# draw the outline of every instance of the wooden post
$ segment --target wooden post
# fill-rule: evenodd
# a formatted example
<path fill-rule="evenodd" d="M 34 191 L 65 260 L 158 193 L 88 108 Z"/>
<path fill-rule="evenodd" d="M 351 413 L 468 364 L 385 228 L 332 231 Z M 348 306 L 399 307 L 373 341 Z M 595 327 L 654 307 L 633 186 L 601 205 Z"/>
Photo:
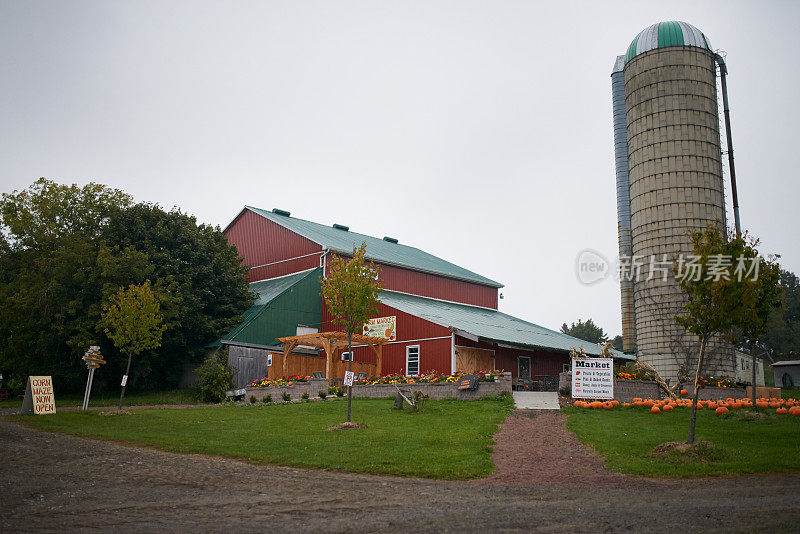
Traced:
<path fill-rule="evenodd" d="M 376 376 L 378 377 L 382 376 L 382 344 L 378 344 L 380 345 L 377 345 L 376 364 Z"/>
<path fill-rule="evenodd" d="M 332 352 L 331 344 L 330 340 L 323 341 L 324 345 L 324 349 L 326 354 L 326 379 L 331 380 L 332 376 L 331 377 L 332 367 L 332 356 L 331 352 Z"/>
<path fill-rule="evenodd" d="M 283 372 L 283 377 L 287 376 L 287 363 L 288 357 L 294 348 L 297 346 L 298 342 L 299 341 L 295 340 L 288 343 L 284 343 Z"/>

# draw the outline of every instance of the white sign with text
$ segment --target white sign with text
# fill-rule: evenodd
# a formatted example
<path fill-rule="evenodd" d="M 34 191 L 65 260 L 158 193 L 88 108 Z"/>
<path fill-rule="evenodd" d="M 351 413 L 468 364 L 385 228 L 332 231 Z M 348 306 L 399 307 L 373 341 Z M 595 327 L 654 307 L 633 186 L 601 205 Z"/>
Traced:
<path fill-rule="evenodd" d="M 572 359 L 572 398 L 578 398 L 601 399 L 613 399 L 614 393 L 613 362 L 613 358 L 591 358 L 587 359 Z"/>
<path fill-rule="evenodd" d="M 351 371 L 345 371 L 344 380 L 344 386 L 353 386 L 355 373 Z"/>

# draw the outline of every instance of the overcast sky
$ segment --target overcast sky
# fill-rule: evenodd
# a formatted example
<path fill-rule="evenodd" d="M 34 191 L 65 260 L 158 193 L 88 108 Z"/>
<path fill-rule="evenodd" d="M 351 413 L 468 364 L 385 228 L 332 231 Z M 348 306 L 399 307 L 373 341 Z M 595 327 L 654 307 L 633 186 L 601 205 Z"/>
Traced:
<path fill-rule="evenodd" d="M 798 227 L 800 88 L 800 2 L 518 2 L 504 1 L 146 2 L 28 2 L 0 0 L 0 191 L 24 189 L 41 176 L 65 183 L 98 182 L 126 190 L 138 200 L 179 207 L 204 222 L 224 227 L 244 205 L 289 210 L 295 216 L 326 224 L 338 222 L 364 234 L 394 237 L 505 284 L 500 310 L 551 328 L 581 318 L 592 318 L 610 334 L 620 333 L 619 286 L 611 279 L 586 287 L 575 276 L 575 257 L 589 247 L 611 258 L 618 254 L 610 79 L 613 62 L 645 26 L 664 20 L 684 20 L 703 30 L 714 48 L 726 51 L 742 224 L 763 240 L 763 252 L 781 253 L 784 267 L 800 274 Z"/>

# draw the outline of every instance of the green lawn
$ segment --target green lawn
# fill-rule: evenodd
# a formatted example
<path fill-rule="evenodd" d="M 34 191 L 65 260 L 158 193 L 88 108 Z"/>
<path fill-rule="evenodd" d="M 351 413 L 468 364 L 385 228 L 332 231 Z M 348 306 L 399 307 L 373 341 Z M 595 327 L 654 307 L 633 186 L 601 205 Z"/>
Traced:
<path fill-rule="evenodd" d="M 368 424 L 367 429 L 331 431 L 325 429 L 345 420 L 346 404 L 340 401 L 297 403 L 284 405 L 203 407 L 188 409 L 136 410 L 129 415 L 103 416 L 96 412 L 65 412 L 44 416 L 15 416 L 11 418 L 39 429 L 128 442 L 180 453 L 198 453 L 240 458 L 254 462 L 349 471 L 450 479 L 467 479 L 485 476 L 494 471 L 491 456 L 492 437 L 513 406 L 510 395 L 467 402 L 451 400 L 425 402 L 421 412 L 392 410 L 393 399 L 359 399 L 353 402 L 353 421 Z"/>
<path fill-rule="evenodd" d="M 177 390 L 141 392 L 126 392 L 124 405 L 129 406 L 163 405 L 168 404 L 196 404 L 200 402 L 196 391 L 191 389 L 179 389 Z M 91 395 L 89 406 L 117 406 L 119 402 L 119 392 L 114 393 Z M 76 394 L 60 395 L 56 392 L 56 408 L 82 406 L 83 400 L 83 394 Z M 21 408 L 22 398 L 14 397 L 0 402 L 0 408 Z"/>
<path fill-rule="evenodd" d="M 590 410 L 570 407 L 562 410 L 568 415 L 567 426 L 582 442 L 591 446 L 604 456 L 608 467 L 616 471 L 647 476 L 687 477 L 696 476 L 800 471 L 800 418 L 785 415 L 773 417 L 775 410 L 763 410 L 768 418 L 760 420 L 749 420 L 742 417 L 744 410 L 735 411 L 725 416 L 718 416 L 706 409 L 698 411 L 696 438 L 712 442 L 715 450 L 700 460 L 687 459 L 684 455 L 673 453 L 664 458 L 657 459 L 652 455 L 653 448 L 663 443 L 687 440 L 690 409 L 681 408 L 655 415 L 650 414 L 648 409 L 638 407 L 616 408 L 612 410 Z"/>

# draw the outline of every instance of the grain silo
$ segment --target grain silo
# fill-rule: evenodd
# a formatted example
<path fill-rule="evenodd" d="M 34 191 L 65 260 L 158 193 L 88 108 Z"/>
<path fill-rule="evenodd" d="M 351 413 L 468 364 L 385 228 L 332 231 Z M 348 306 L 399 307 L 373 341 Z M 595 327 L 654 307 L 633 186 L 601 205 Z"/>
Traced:
<path fill-rule="evenodd" d="M 674 322 L 674 315 L 683 312 L 685 299 L 664 259 L 671 260 L 678 253 L 690 254 L 692 249 L 687 233 L 703 229 L 719 220 L 725 226 L 725 208 L 716 77 L 718 63 L 724 69 L 721 58 L 714 53 L 706 36 L 692 25 L 682 22 L 661 22 L 647 28 L 634 38 L 625 55 L 617 58 L 612 75 L 620 258 L 634 257 L 633 272 L 641 264 L 638 276 L 621 279 L 623 335 L 626 350 L 635 347 L 640 359 L 649 362 L 665 377 L 675 377 L 681 364 L 696 365 L 697 340 Z M 707 371 L 730 376 L 733 372 L 733 350 L 729 343 L 716 342 L 710 349 Z"/>

